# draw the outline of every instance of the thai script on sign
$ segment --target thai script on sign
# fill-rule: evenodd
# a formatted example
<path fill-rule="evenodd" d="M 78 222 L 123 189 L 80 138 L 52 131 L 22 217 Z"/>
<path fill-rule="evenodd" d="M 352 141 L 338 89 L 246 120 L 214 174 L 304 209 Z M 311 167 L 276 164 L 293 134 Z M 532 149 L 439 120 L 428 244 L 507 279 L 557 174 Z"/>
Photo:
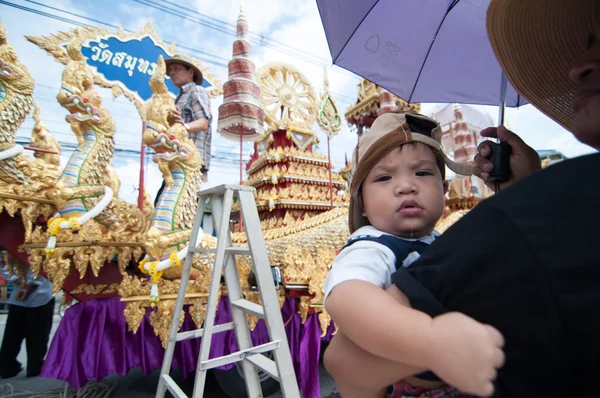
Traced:
<path fill-rule="evenodd" d="M 171 58 L 163 47 L 148 35 L 140 37 L 122 39 L 114 35 L 107 35 L 88 40 L 82 45 L 81 52 L 86 58 L 87 64 L 91 67 L 111 85 L 119 85 L 122 89 L 135 95 L 143 102 L 147 101 L 153 94 L 149 86 L 149 80 L 156 70 L 159 55 L 166 59 Z M 179 91 L 168 77 L 165 82 L 170 92 L 176 95 Z M 210 83 L 204 82 L 204 87 L 210 87 Z"/>
<path fill-rule="evenodd" d="M 126 52 L 121 51 L 114 53 L 110 50 L 108 44 L 100 42 L 95 46 L 91 47 L 93 54 L 90 58 L 94 61 L 102 62 L 108 65 L 112 65 L 121 68 L 123 67 L 127 69 L 127 75 L 132 76 L 135 71 L 147 74 L 151 76 L 156 69 L 156 62 L 152 62 L 130 55 Z"/>

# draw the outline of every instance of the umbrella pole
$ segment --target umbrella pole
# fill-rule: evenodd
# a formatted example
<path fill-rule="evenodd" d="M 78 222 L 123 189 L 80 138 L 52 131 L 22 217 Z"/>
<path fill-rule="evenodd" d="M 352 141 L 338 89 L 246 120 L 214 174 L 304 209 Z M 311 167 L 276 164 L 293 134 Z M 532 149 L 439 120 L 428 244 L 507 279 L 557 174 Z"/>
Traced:
<path fill-rule="evenodd" d="M 242 185 L 243 181 L 243 141 L 242 128 L 240 125 L 240 185 Z M 243 231 L 243 219 L 241 210 L 241 206 L 237 206 L 239 207 L 239 232 L 242 233 Z M 239 196 L 238 198 L 238 205 L 239 203 Z"/>
<path fill-rule="evenodd" d="M 498 121 L 497 125 L 500 126 L 504 124 L 504 120 L 506 103 L 507 83 L 507 79 L 505 74 L 501 71 L 501 81 L 499 97 L 499 103 L 498 107 L 499 107 Z"/>

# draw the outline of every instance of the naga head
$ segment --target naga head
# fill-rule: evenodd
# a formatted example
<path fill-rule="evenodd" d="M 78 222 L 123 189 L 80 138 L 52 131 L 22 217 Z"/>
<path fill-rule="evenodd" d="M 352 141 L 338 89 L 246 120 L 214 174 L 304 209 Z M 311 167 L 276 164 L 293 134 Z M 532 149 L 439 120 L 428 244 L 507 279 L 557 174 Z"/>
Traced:
<path fill-rule="evenodd" d="M 67 47 L 67 51 L 69 58 L 62 76 L 62 81 L 61 88 L 56 98 L 60 105 L 70 112 L 64 119 L 72 125 L 73 130 L 77 135 L 83 129 L 92 129 L 107 136 L 112 136 L 115 129 L 114 122 L 107 111 L 102 105 L 102 99 L 98 92 L 94 89 L 94 75 L 90 68 L 87 66 L 85 57 L 81 53 L 82 38 L 76 35 Z"/>
<path fill-rule="evenodd" d="M 34 85 L 34 81 L 26 67 L 19 62 L 16 51 L 7 41 L 7 31 L 4 25 L 0 21 L 0 90 L 9 91 L 13 91 L 17 93 L 30 96 L 33 92 Z M 3 101 L 0 93 L 0 103 Z M 0 104 L 0 110 L 3 108 Z"/>
<path fill-rule="evenodd" d="M 155 72 L 151 78 L 149 84 L 154 94 L 152 96 L 146 108 L 146 127 L 143 134 L 143 140 L 145 144 L 156 152 L 153 158 L 154 162 L 169 162 L 177 160 L 184 160 L 184 163 L 200 167 L 200 156 L 191 140 L 189 139 L 187 131 L 183 125 L 174 121 L 173 114 L 175 107 L 174 101 L 164 81 L 166 70 L 164 59 L 160 56 L 157 62 L 157 67 Z"/>
<path fill-rule="evenodd" d="M 33 102 L 33 95 L 34 81 L 26 67 L 19 62 L 16 51 L 7 41 L 7 30 L 0 21 L 0 150 L 5 150 L 15 145 L 14 138 L 17 131 L 29 113 Z"/>

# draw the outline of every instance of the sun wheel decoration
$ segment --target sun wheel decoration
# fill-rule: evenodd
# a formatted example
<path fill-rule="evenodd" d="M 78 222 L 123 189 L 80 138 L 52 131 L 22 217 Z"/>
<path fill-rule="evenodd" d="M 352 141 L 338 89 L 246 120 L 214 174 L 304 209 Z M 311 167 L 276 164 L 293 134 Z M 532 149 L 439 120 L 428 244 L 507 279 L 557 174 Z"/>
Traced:
<path fill-rule="evenodd" d="M 317 114 L 317 97 L 306 76 L 291 65 L 280 63 L 268 63 L 257 72 L 257 80 L 261 89 L 261 101 L 265 114 L 265 119 L 273 130 L 280 129 L 306 131 L 312 131 L 311 126 L 315 122 Z"/>

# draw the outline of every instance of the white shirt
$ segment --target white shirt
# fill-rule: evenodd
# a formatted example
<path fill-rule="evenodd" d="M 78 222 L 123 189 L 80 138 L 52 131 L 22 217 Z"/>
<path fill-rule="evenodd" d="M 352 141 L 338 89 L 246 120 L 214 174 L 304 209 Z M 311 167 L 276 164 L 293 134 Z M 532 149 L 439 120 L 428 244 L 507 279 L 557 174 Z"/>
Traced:
<path fill-rule="evenodd" d="M 377 242 L 364 240 L 356 242 L 342 250 L 333 262 L 329 273 L 324 284 L 325 301 L 335 286 L 350 280 L 359 280 L 371 283 L 381 288 L 388 288 L 391 284 L 391 276 L 396 270 L 396 259 L 394 253 L 386 246 Z M 351 235 L 349 239 L 361 236 L 379 237 L 383 235 L 393 235 L 382 232 L 370 225 L 359 228 Z M 419 241 L 430 244 L 440 235 L 435 230 L 432 234 L 416 239 L 403 239 L 407 241 Z M 419 258 L 418 252 L 411 252 L 403 262 L 403 266 L 407 267 Z"/>

